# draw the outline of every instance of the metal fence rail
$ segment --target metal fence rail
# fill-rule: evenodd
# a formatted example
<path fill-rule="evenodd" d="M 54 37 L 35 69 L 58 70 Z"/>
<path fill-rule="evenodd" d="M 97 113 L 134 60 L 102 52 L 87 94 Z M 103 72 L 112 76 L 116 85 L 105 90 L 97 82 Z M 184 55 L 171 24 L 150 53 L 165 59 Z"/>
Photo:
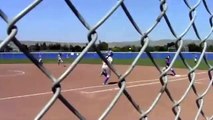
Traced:
<path fill-rule="evenodd" d="M 92 27 L 83 16 L 72 2 L 71 0 L 65 0 L 65 4 L 70 8 L 70 12 L 74 13 L 75 15 L 81 23 L 88 31 L 87 37 L 88 41 L 87 45 L 84 49 L 74 61 L 61 76 L 57 78 L 52 75 L 45 67 L 38 63 L 37 59 L 27 50 L 22 45 L 16 36 L 18 32 L 16 25 L 17 22 L 22 20 L 23 17 L 28 14 L 37 6 L 42 3 L 42 0 L 35 0 L 23 10 L 9 21 L 6 13 L 0 9 L 0 13 L 1 19 L 7 23 L 7 31 L 8 35 L 0 44 L 0 49 L 4 48 L 9 42 L 13 42 L 43 73 L 51 80 L 53 84 L 52 89 L 52 97 L 35 117 L 35 120 L 41 119 L 50 108 L 54 106 L 54 102 L 58 99 L 74 114 L 80 119 L 86 119 L 61 93 L 61 84 L 65 79 L 75 68 L 82 58 L 91 47 L 93 47 L 99 56 L 110 68 L 117 77 L 118 81 L 119 90 L 111 101 L 111 102 L 105 110 L 100 116 L 99 119 L 104 119 L 108 115 L 110 115 L 110 113 L 113 108 L 122 95 L 126 96 L 126 97 L 132 105 L 137 110 L 140 115 L 140 119 L 148 119 L 150 113 L 158 103 L 161 98 L 163 93 L 167 95 L 173 105 L 172 110 L 175 116 L 175 120 L 180 119 L 181 106 L 180 105 L 186 97 L 191 89 L 192 89 L 196 96 L 197 112 L 195 119 L 201 116 L 205 119 L 213 119 L 213 115 L 208 117 L 203 109 L 204 103 L 204 97 L 206 96 L 207 92 L 211 90 L 213 85 L 212 72 L 213 67 L 212 66 L 207 59 L 205 55 L 207 47 L 207 41 L 212 33 L 213 29 L 213 14 L 208 5 L 206 0 L 197 0 L 196 5 L 191 5 L 187 0 L 183 0 L 185 4 L 188 8 L 189 21 L 188 25 L 182 33 L 178 35 L 175 30 L 170 19 L 167 15 L 167 11 L 168 7 L 167 0 L 159 0 L 159 6 L 160 12 L 153 24 L 148 29 L 143 32 L 129 11 L 129 8 L 125 4 L 125 0 L 118 0 L 104 16 Z M 96 30 L 105 23 L 113 13 L 119 9 L 117 8 L 121 8 L 132 25 L 140 36 L 141 45 L 142 47 L 140 51 L 137 55 L 132 63 L 124 74 L 119 73 L 114 66 L 108 63 L 104 56 L 94 43 L 98 40 L 98 33 Z M 141 55 L 146 52 L 149 58 L 153 63 L 160 74 L 159 79 L 162 86 L 160 90 L 155 98 L 152 102 L 148 109 L 142 109 L 142 106 L 139 106 L 131 95 L 126 88 L 126 78 L 133 70 L 135 66 Z M 151 41 L 150 40 L 149 36 L 159 23 L 163 21 L 165 22 L 169 30 L 175 39 L 176 52 L 169 67 L 163 72 L 160 67 L 150 53 L 146 49 Z M 190 83 L 184 93 L 180 99 L 175 99 L 167 87 L 168 81 L 168 77 L 166 74 L 173 65 L 176 60 L 179 55 L 184 64 L 188 70 L 188 80 Z M 198 61 L 195 66 L 190 66 L 187 62 L 182 54 L 181 49 L 183 46 L 183 38 L 188 32 L 190 28 L 193 30 L 202 47 Z M 208 72 L 209 82 L 207 87 L 202 93 L 198 93 L 197 89 L 194 85 L 196 76 L 195 71 L 200 64 L 203 59 L 209 68 Z M 196 17 L 197 7 L 203 5 L 206 11 L 209 15 L 209 25 L 211 29 L 209 31 L 204 38 L 201 38 L 195 21 Z"/>

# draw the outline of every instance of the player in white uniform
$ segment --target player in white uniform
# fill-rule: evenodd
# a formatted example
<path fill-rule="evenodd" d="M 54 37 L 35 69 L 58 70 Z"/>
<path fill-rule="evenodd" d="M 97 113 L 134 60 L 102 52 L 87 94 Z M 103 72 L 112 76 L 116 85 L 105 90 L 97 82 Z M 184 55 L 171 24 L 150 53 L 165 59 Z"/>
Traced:
<path fill-rule="evenodd" d="M 103 60 L 102 65 L 102 70 L 101 75 L 104 75 L 104 83 L 102 84 L 107 85 L 108 83 L 108 81 L 111 75 L 111 70 L 105 62 Z M 109 51 L 107 56 L 106 57 L 107 60 L 111 65 L 113 61 L 112 55 L 113 57 L 113 55 L 112 51 Z"/>
<path fill-rule="evenodd" d="M 58 64 L 59 66 L 62 62 L 63 64 L 63 61 L 61 57 L 61 53 L 58 53 Z"/>
<path fill-rule="evenodd" d="M 38 61 L 42 66 L 43 62 L 41 54 L 40 53 Z"/>
<path fill-rule="evenodd" d="M 194 58 L 194 63 L 197 63 L 198 57 L 197 59 L 197 55 L 195 55 Z"/>

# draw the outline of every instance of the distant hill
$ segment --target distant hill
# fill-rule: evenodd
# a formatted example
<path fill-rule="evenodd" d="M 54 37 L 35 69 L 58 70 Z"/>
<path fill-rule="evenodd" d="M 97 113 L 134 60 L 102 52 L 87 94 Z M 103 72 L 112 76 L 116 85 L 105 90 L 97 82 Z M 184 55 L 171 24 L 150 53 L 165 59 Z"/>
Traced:
<path fill-rule="evenodd" d="M 76 43 L 62 42 L 48 41 L 21 41 L 21 43 L 29 46 L 30 45 L 35 45 L 36 43 L 41 44 L 46 43 L 46 45 L 60 43 L 62 45 L 72 45 L 76 46 L 74 45 L 84 46 L 87 44 L 85 43 Z"/>
<path fill-rule="evenodd" d="M 108 43 L 110 47 L 118 46 L 119 47 L 130 45 L 141 46 L 141 42 L 139 41 L 129 41 L 125 42 L 112 42 Z M 150 41 L 149 46 L 163 46 L 168 44 L 166 43 L 175 42 L 175 40 L 171 40 L 167 39 L 169 40 L 160 40 Z M 183 43 L 184 47 L 185 46 L 191 43 L 199 44 L 201 42 L 197 40 L 184 40 Z M 209 40 L 206 42 L 210 45 L 211 43 L 211 45 L 213 44 L 213 40 Z"/>
<path fill-rule="evenodd" d="M 62 45 L 70 45 L 74 46 L 78 45 L 82 47 L 86 45 L 86 43 L 76 42 L 72 43 L 68 42 L 62 42 L 46 41 L 21 41 L 22 44 L 26 44 L 27 46 L 34 45 L 37 43 L 41 44 L 45 42 L 47 46 L 48 45 L 51 44 L 60 43 Z M 141 45 L 140 41 L 131 41 L 115 42 L 110 42 L 104 41 L 108 43 L 109 47 L 116 47 L 114 46 L 121 47 L 129 45 L 140 46 L 141 46 Z M 166 43 L 174 42 L 174 40 L 164 39 L 165 40 L 160 40 L 150 41 L 150 44 L 148 45 L 153 46 L 163 46 L 168 44 Z M 197 40 L 184 40 L 184 46 L 185 46 L 190 43 L 193 43 L 198 44 L 201 42 Z M 213 40 L 208 40 L 207 42 L 210 46 L 210 44 L 212 45 L 213 44 Z M 13 48 L 17 48 L 14 44 L 10 44 Z"/>
<path fill-rule="evenodd" d="M 81 46 L 81 47 L 86 45 L 86 43 L 75 43 L 61 42 L 47 41 L 20 41 L 21 43 L 26 45 L 29 46 L 37 44 L 37 43 L 40 44 L 46 43 L 46 45 L 59 43 L 59 44 L 63 45 L 67 45 L 67 46 L 71 45 L 74 46 L 78 45 Z M 13 49 L 18 50 L 18 48 L 14 43 L 10 42 L 10 45 Z M 2 42 L 1 39 L 0 42 Z"/>

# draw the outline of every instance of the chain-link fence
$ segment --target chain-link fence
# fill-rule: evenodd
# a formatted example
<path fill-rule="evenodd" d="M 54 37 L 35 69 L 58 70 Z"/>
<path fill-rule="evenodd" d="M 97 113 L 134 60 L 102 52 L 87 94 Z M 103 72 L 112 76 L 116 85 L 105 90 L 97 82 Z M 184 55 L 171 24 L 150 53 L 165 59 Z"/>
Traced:
<path fill-rule="evenodd" d="M 207 39 L 211 36 L 213 29 L 213 25 L 212 20 L 213 16 L 209 6 L 205 0 L 197 0 L 195 5 L 191 5 L 187 0 L 183 0 L 185 4 L 188 8 L 189 21 L 188 25 L 185 29 L 180 35 L 176 34 L 175 30 L 170 19 L 167 14 L 168 6 L 166 0 L 159 0 L 159 6 L 160 12 L 152 25 L 149 29 L 142 33 L 142 31 L 130 12 L 128 7 L 126 5 L 124 0 L 118 0 L 105 15 L 93 26 L 91 26 L 78 10 L 71 0 L 65 0 L 65 4 L 69 7 L 71 12 L 75 14 L 76 17 L 88 31 L 87 37 L 88 41 L 87 45 L 79 55 L 63 74 L 58 78 L 56 78 L 43 66 L 39 63 L 27 49 L 23 47 L 17 36 L 18 27 L 16 25 L 17 22 L 22 20 L 23 17 L 28 14 L 37 6 L 42 3 L 42 0 L 36 0 L 29 5 L 18 14 L 11 20 L 8 19 L 7 13 L 6 13 L 0 9 L 0 13 L 1 19 L 7 23 L 7 37 L 1 42 L 0 47 L 1 49 L 5 47 L 9 42 L 13 42 L 32 62 L 36 66 L 53 82 L 52 91 L 52 96 L 51 98 L 37 115 L 34 119 L 41 119 L 49 109 L 53 106 L 56 100 L 60 100 L 71 112 L 71 114 L 75 114 L 79 119 L 87 119 L 71 104 L 67 100 L 61 93 L 62 88 L 60 84 L 64 81 L 67 76 L 72 72 L 88 50 L 93 47 L 102 60 L 107 63 L 110 68 L 117 77 L 118 81 L 119 90 L 111 101 L 111 102 L 105 110 L 98 119 L 104 119 L 108 115 L 122 95 L 125 96 L 138 112 L 140 115 L 140 119 L 148 119 L 150 113 L 158 103 L 164 93 L 165 93 L 173 104 L 172 110 L 175 116 L 175 119 L 181 119 L 180 115 L 181 109 L 180 105 L 186 97 L 191 89 L 192 89 L 196 97 L 196 103 L 198 109 L 195 118 L 196 120 L 200 115 L 205 119 L 213 119 L 213 115 L 208 117 L 203 110 L 204 98 L 209 91 L 212 90 L 213 81 L 212 78 L 212 66 L 206 58 L 205 54 L 207 47 Z M 119 9 L 117 8 L 121 8 L 125 14 L 131 24 L 140 35 L 141 47 L 140 51 L 137 56 L 131 64 L 128 69 L 124 74 L 120 74 L 113 65 L 109 64 L 102 53 L 97 47 L 95 43 L 98 39 L 98 33 L 96 30 L 104 24 L 110 17 L 112 15 Z M 134 100 L 131 95 L 126 88 L 126 77 L 132 72 L 141 55 L 146 52 L 149 58 L 160 73 L 159 80 L 162 86 L 159 92 L 152 103 L 150 107 L 146 110 L 141 108 Z M 160 22 L 164 21 L 169 30 L 175 39 L 174 41 L 175 43 L 176 51 L 170 65 L 167 69 L 163 71 L 146 48 L 148 47 L 151 42 L 149 36 Z M 174 99 L 170 91 L 167 87 L 168 82 L 169 78 L 166 74 L 174 64 L 174 63 L 179 55 L 185 66 L 188 70 L 188 80 L 190 83 L 184 93 L 180 99 Z M 188 32 L 191 28 L 194 32 L 196 37 L 199 41 L 200 46 L 202 46 L 202 50 L 195 66 L 191 67 L 182 54 L 181 50 L 184 42 L 183 38 Z M 208 76 L 209 82 L 207 87 L 202 93 L 198 93 L 196 88 L 194 84 L 195 82 L 195 71 L 198 67 L 203 59 L 208 66 Z M 204 38 L 201 38 L 195 21 L 196 19 L 196 14 L 198 6 L 204 6 L 206 12 L 209 16 L 209 21 L 202 21 L 204 22 L 208 22 L 210 27 L 209 32 Z M 212 1 L 208 2 L 212 4 Z"/>

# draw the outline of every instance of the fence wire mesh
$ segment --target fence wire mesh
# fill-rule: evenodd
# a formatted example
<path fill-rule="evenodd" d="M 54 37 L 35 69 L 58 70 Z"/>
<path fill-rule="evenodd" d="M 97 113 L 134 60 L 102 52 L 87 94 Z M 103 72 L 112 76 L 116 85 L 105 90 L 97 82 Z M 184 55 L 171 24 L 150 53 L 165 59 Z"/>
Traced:
<path fill-rule="evenodd" d="M 208 117 L 203 109 L 204 103 L 204 98 L 208 92 L 212 89 L 213 82 L 212 77 L 212 71 L 213 67 L 209 62 L 205 54 L 207 49 L 207 39 L 211 36 L 213 29 L 213 25 L 212 21 L 213 15 L 211 10 L 206 1 L 207 0 L 197 0 L 196 4 L 192 5 L 187 0 L 183 0 L 185 4 L 188 8 L 189 21 L 188 25 L 180 35 L 177 34 L 174 28 L 170 19 L 167 15 L 167 10 L 169 6 L 167 4 L 167 0 L 159 0 L 159 4 L 160 12 L 153 23 L 148 30 L 143 30 L 146 32 L 142 32 L 142 31 L 130 12 L 128 7 L 126 5 L 124 0 L 118 0 L 104 16 L 92 27 L 83 16 L 72 2 L 71 0 L 65 0 L 65 4 L 69 7 L 71 12 L 75 14 L 76 17 L 81 23 L 88 31 L 87 37 L 88 43 L 87 45 L 79 55 L 66 70 L 61 76 L 57 78 L 52 75 L 45 67 L 40 64 L 37 60 L 27 49 L 23 47 L 20 41 L 17 37 L 18 29 L 16 23 L 20 21 L 36 7 L 43 2 L 41 0 L 35 0 L 18 14 L 10 20 L 8 18 L 7 13 L 6 13 L 0 9 L 0 13 L 1 19 L 7 23 L 7 31 L 8 35 L 0 44 L 0 49 L 4 48 L 9 42 L 13 42 L 19 49 L 22 52 L 31 60 L 33 64 L 39 68 L 53 83 L 52 88 L 52 97 L 35 117 L 35 120 L 41 119 L 46 113 L 54 104 L 56 100 L 60 100 L 70 111 L 80 119 L 87 119 L 60 93 L 62 88 L 61 84 L 65 79 L 76 67 L 90 48 L 94 48 L 97 53 L 102 60 L 107 63 L 110 68 L 117 77 L 118 81 L 119 90 L 111 101 L 111 102 L 105 110 L 98 119 L 102 120 L 108 116 L 115 105 L 122 95 L 126 97 L 132 105 L 138 112 L 140 115 L 140 119 L 148 119 L 149 115 L 157 104 L 158 104 L 163 94 L 166 94 L 170 100 L 172 102 L 173 106 L 172 110 L 175 116 L 174 120 L 181 119 L 180 112 L 181 114 L 181 105 L 180 105 L 187 96 L 191 88 L 196 96 L 197 112 L 195 118 L 196 120 L 200 116 L 205 119 L 209 120 L 213 119 L 213 115 Z M 98 34 L 97 29 L 101 27 L 118 9 L 121 8 L 132 25 L 140 36 L 141 45 L 141 49 L 137 56 L 124 74 L 119 73 L 119 71 L 115 69 L 115 67 L 109 63 L 101 52 L 98 48 L 95 43 L 98 39 Z M 160 74 L 159 79 L 162 86 L 160 90 L 151 104 L 148 109 L 142 109 L 143 106 L 140 106 L 134 99 L 128 91 L 126 86 L 127 76 L 132 72 L 141 56 L 143 53 L 147 53 L 149 58 Z M 160 67 L 147 49 L 151 41 L 150 40 L 149 36 L 159 23 L 163 21 L 165 22 L 169 30 L 175 39 L 175 43 L 176 51 L 174 56 L 170 65 L 167 69 L 163 71 Z M 185 66 L 188 70 L 188 80 L 190 83 L 184 93 L 180 99 L 175 99 L 171 93 L 167 86 L 169 79 L 167 73 L 172 67 L 177 59 L 179 55 Z M 190 31 L 188 30 L 192 28 L 197 38 L 200 42 L 199 45 L 202 46 L 202 50 L 200 52 L 200 56 L 195 66 L 190 66 L 184 57 L 181 51 L 184 42 L 183 37 Z M 196 76 L 195 72 L 203 59 L 208 66 L 208 76 L 209 82 L 207 87 L 202 93 L 198 93 L 196 88 L 194 84 Z M 210 29 L 205 38 L 201 38 L 200 33 L 195 22 L 196 18 L 196 14 L 198 10 L 198 6 L 202 5 L 204 6 L 205 10 L 209 15 L 209 23 Z"/>

